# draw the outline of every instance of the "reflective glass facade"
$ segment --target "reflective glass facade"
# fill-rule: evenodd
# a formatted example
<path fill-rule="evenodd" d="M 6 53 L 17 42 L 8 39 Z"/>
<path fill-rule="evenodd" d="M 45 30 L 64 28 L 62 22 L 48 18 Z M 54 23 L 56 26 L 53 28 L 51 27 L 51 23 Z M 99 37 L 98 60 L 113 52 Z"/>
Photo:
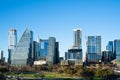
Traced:
<path fill-rule="evenodd" d="M 33 57 L 32 50 L 33 36 L 32 30 L 31 32 L 29 29 L 26 29 L 23 34 L 18 43 L 13 53 L 12 57 L 12 61 L 11 65 L 14 66 L 24 66 L 32 64 Z"/>
<path fill-rule="evenodd" d="M 82 60 L 82 49 L 69 49 L 68 52 L 65 53 L 65 58 L 68 60 Z"/>
<path fill-rule="evenodd" d="M 46 57 L 48 54 L 48 40 L 40 40 L 40 55 L 38 56 L 42 57 Z"/>
<path fill-rule="evenodd" d="M 113 52 L 113 41 L 109 41 L 107 47 L 106 45 L 106 50 L 110 51 L 109 52 L 109 56 L 110 55 L 112 61 L 115 57 L 115 56 Z"/>
<path fill-rule="evenodd" d="M 49 37 L 49 41 L 48 50 L 48 55 L 46 59 L 48 64 L 54 64 L 55 56 L 55 45 L 56 39 L 53 37 Z"/>
<path fill-rule="evenodd" d="M 14 50 L 17 44 L 17 30 L 15 29 L 10 29 L 8 35 L 9 38 L 8 43 L 8 63 L 11 64 L 11 57 Z"/>
<path fill-rule="evenodd" d="M 114 52 L 116 56 L 116 60 L 120 60 L 120 39 L 116 40 L 114 40 Z"/>
<path fill-rule="evenodd" d="M 87 41 L 87 48 L 88 58 L 87 56 L 88 60 L 97 60 L 101 59 L 101 36 L 88 36 Z M 100 56 L 100 57 L 99 58 L 99 56 Z"/>
<path fill-rule="evenodd" d="M 0 60 L 3 60 L 3 52 L 4 51 L 0 50 Z"/>
<path fill-rule="evenodd" d="M 48 54 L 46 58 L 48 64 L 50 65 L 57 64 L 59 61 L 59 44 L 60 43 L 56 42 L 56 38 L 52 37 L 49 37 L 48 44 Z"/>

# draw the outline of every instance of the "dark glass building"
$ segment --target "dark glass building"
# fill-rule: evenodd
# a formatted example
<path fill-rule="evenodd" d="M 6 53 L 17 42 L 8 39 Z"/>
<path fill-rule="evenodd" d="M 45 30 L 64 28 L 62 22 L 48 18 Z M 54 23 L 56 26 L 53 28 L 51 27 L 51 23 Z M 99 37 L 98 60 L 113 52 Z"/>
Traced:
<path fill-rule="evenodd" d="M 109 54 L 111 58 L 111 60 L 115 59 L 115 56 L 113 50 L 113 41 L 109 41 L 106 47 L 106 50 L 110 51 L 109 52 Z"/>

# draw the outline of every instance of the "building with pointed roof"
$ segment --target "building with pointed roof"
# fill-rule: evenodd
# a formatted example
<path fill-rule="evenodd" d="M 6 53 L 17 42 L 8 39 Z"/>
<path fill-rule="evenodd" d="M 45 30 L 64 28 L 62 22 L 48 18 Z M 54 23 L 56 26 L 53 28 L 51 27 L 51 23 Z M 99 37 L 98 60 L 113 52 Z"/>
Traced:
<path fill-rule="evenodd" d="M 33 63 L 33 49 L 32 51 L 33 43 L 33 32 L 28 29 L 26 29 L 20 39 L 17 45 L 14 50 L 14 51 L 12 55 L 11 65 L 14 66 L 21 66 L 32 65 Z"/>

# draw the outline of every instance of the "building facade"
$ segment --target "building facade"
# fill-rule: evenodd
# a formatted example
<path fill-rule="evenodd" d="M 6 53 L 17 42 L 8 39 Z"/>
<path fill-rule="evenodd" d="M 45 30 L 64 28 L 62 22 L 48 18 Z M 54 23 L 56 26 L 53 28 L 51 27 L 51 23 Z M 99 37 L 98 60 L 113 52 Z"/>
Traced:
<path fill-rule="evenodd" d="M 47 63 L 47 64 L 51 65 L 56 64 L 60 61 L 58 61 L 59 59 L 59 44 L 60 43 L 56 42 L 56 38 L 52 37 L 49 37 L 48 46 L 48 54 L 46 59 Z"/>
<path fill-rule="evenodd" d="M 106 47 L 106 50 L 108 50 L 110 54 L 109 54 L 111 58 L 111 60 L 115 59 L 115 56 L 113 50 L 113 41 L 109 41 Z"/>
<path fill-rule="evenodd" d="M 8 41 L 8 63 L 11 64 L 11 57 L 15 48 L 17 44 L 17 30 L 15 29 L 10 29 L 8 33 L 9 40 Z"/>
<path fill-rule="evenodd" d="M 115 58 L 116 60 L 120 60 L 120 39 L 116 39 L 115 41 L 114 39 L 114 52 Z"/>
<path fill-rule="evenodd" d="M 21 66 L 32 65 L 33 61 L 33 47 L 32 49 L 33 45 L 33 32 L 28 29 L 26 29 L 22 35 L 14 51 L 12 55 L 12 59 L 11 64 L 13 66 Z"/>
<path fill-rule="evenodd" d="M 48 40 L 42 40 L 41 38 L 40 43 L 40 51 L 39 58 L 43 60 L 46 60 L 46 56 L 48 55 Z"/>
<path fill-rule="evenodd" d="M 75 60 L 73 61 L 78 60 L 82 60 L 82 49 L 68 49 L 68 52 L 65 53 L 65 59 L 68 60 Z"/>
<path fill-rule="evenodd" d="M 101 60 L 101 36 L 88 36 L 87 39 L 87 44 L 86 42 L 87 46 L 87 57 L 86 58 L 88 59 L 85 59 L 89 62 L 97 62 Z"/>
<path fill-rule="evenodd" d="M 73 29 L 73 31 L 74 35 L 73 33 L 74 38 L 72 39 L 74 39 L 74 43 L 72 47 L 73 48 L 68 49 L 67 53 L 66 51 L 65 54 L 65 60 L 68 60 L 69 65 L 74 65 L 80 63 L 78 62 L 83 62 L 82 57 L 83 57 L 82 52 L 82 30 L 80 29 Z"/>
<path fill-rule="evenodd" d="M 81 46 L 82 48 L 82 43 L 81 45 L 82 41 L 82 30 L 80 29 L 73 29 L 74 35 L 74 43 L 73 47 L 75 48 L 82 49 Z"/>
<path fill-rule="evenodd" d="M 0 50 L 0 60 L 4 61 L 3 60 L 4 56 L 3 58 L 3 52 L 4 51 Z"/>
<path fill-rule="evenodd" d="M 111 60 L 111 56 L 110 51 L 106 50 L 102 51 L 102 62 L 110 62 Z"/>

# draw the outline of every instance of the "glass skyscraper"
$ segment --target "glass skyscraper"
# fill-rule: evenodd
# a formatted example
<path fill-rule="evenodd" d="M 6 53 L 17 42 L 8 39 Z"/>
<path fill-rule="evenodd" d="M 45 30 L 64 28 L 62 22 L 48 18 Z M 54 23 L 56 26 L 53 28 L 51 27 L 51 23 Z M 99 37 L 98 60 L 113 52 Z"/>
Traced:
<path fill-rule="evenodd" d="M 39 56 L 44 59 L 45 59 L 48 54 L 48 40 L 40 40 L 40 52 Z"/>
<path fill-rule="evenodd" d="M 8 35 L 9 38 L 8 43 L 8 63 L 11 64 L 11 56 L 17 44 L 17 30 L 15 29 L 10 29 Z"/>
<path fill-rule="evenodd" d="M 87 39 L 87 59 L 88 61 L 92 61 L 101 60 L 101 36 L 88 36 Z"/>
<path fill-rule="evenodd" d="M 106 50 L 108 50 L 110 54 L 109 54 L 111 58 L 112 61 L 115 57 L 113 51 L 113 41 L 109 41 L 106 47 Z"/>
<path fill-rule="evenodd" d="M 33 49 L 32 51 L 33 47 L 32 49 L 33 43 L 33 32 L 28 29 L 26 29 L 22 35 L 17 45 L 14 50 L 13 55 L 12 53 L 12 58 L 11 65 L 14 66 L 21 66 L 32 65 L 33 57 Z"/>
<path fill-rule="evenodd" d="M 3 60 L 3 52 L 4 51 L 0 50 L 0 60 Z"/>
<path fill-rule="evenodd" d="M 82 36 L 82 30 L 78 29 L 73 29 L 74 33 L 74 46 L 73 47 L 81 49 Z"/>
<path fill-rule="evenodd" d="M 54 64 L 55 54 L 55 45 L 56 39 L 53 37 L 49 37 L 49 41 L 48 50 L 48 55 L 46 59 L 48 64 L 51 64 L 49 65 Z"/>
<path fill-rule="evenodd" d="M 80 29 L 73 29 L 73 33 L 75 33 L 73 35 L 74 43 L 72 47 L 73 48 L 68 49 L 68 52 L 65 52 L 65 60 L 68 60 L 70 64 L 73 63 L 71 64 L 75 64 L 75 62 L 79 62 L 79 61 L 83 62 L 82 57 L 82 30 Z"/>
<path fill-rule="evenodd" d="M 57 64 L 59 61 L 59 44 L 60 43 L 56 42 L 56 38 L 52 37 L 49 37 L 48 46 L 48 54 L 46 58 L 47 63 L 50 65 Z"/>
<path fill-rule="evenodd" d="M 114 39 L 114 51 L 116 59 L 116 60 L 120 60 L 120 39 L 116 39 L 115 41 Z"/>

